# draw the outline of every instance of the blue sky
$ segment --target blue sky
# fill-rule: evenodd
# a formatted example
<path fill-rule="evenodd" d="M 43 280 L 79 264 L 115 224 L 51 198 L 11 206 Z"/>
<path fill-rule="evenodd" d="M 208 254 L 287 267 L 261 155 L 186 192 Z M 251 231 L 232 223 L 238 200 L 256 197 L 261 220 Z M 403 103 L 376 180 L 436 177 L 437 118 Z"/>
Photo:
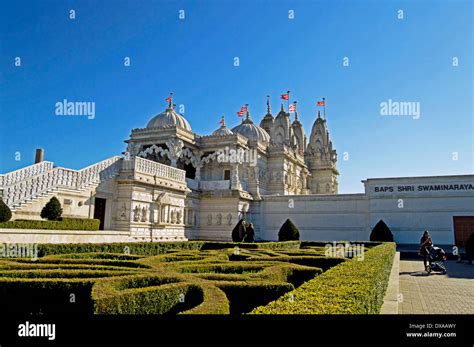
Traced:
<path fill-rule="evenodd" d="M 227 125 L 233 126 L 241 122 L 235 113 L 243 103 L 248 103 L 252 118 L 259 123 L 266 110 L 266 94 L 271 95 L 271 104 L 275 115 L 280 107 L 279 95 L 289 89 L 292 101 L 298 100 L 298 112 L 308 137 L 317 113 L 316 101 L 323 97 L 327 99 L 327 120 L 334 145 L 338 152 L 339 186 L 341 193 L 363 192 L 361 180 L 370 177 L 469 174 L 474 172 L 473 127 L 473 6 L 471 1 L 147 1 L 21 1 L 2 1 L 0 13 L 0 116 L 0 172 L 7 172 L 31 164 L 37 147 L 45 148 L 45 158 L 60 166 L 78 169 L 123 151 L 131 129 L 145 126 L 150 118 L 164 109 L 169 92 L 174 92 L 176 105 L 185 104 L 185 116 L 197 134 L 207 134 L 219 127 L 220 116 L 225 114 Z M 96 116 L 93 120 L 83 116 L 55 116 L 55 103 L 63 100 L 96 102 Z M 380 115 L 380 103 L 388 100 L 420 102 L 421 117 Z M 131 67 L 124 67 L 124 57 L 131 57 Z M 76 20 L 69 19 L 70 9 L 76 10 Z M 179 10 L 185 10 L 185 20 L 178 19 Z M 21 67 L 15 67 L 15 57 L 21 57 Z M 234 57 L 240 57 L 240 66 L 234 67 Z M 294 10 L 294 19 L 288 19 L 288 10 Z M 343 57 L 349 57 L 349 66 L 343 66 Z M 453 57 L 457 57 L 459 64 L 453 67 Z M 405 18 L 397 18 L 400 8 Z M 453 152 L 458 152 L 458 160 L 453 160 Z M 19 151 L 22 160 L 15 160 Z M 346 151 L 350 159 L 343 160 Z"/>

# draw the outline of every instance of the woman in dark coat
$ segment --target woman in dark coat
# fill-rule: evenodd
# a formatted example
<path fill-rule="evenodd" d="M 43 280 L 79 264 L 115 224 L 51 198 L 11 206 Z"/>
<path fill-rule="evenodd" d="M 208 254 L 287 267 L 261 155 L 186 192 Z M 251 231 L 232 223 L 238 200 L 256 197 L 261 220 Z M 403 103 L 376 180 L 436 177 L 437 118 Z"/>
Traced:
<path fill-rule="evenodd" d="M 430 248 L 428 247 L 432 246 L 432 241 L 428 231 L 426 230 L 425 230 L 422 237 L 420 241 L 420 248 L 419 253 L 422 257 L 423 255 L 423 260 L 425 268 L 425 270 L 427 266 L 428 254 L 427 247 Z"/>
<path fill-rule="evenodd" d="M 251 223 L 247 226 L 246 230 L 245 239 L 244 237 L 244 242 L 254 242 L 255 230 L 254 232 L 253 224 Z"/>

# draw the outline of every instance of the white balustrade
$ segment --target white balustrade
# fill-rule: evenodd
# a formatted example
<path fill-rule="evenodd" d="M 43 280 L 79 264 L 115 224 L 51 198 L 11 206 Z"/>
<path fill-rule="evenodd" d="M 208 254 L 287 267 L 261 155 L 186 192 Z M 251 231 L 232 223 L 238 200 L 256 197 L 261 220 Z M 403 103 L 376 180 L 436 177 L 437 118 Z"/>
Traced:
<path fill-rule="evenodd" d="M 53 162 L 45 161 L 35 164 L 31 165 L 27 167 L 4 174 L 0 175 L 0 187 L 8 186 L 20 181 L 24 180 L 28 178 L 36 176 L 44 172 L 51 170 L 53 167 Z"/>
<path fill-rule="evenodd" d="M 34 170 L 30 170 L 19 174 L 14 172 L 3 175 L 3 185 L 0 186 L 3 190 L 3 198 L 7 205 L 14 206 L 33 198 L 39 195 L 61 187 L 73 189 L 80 189 L 90 184 L 96 183 L 100 182 L 100 178 L 108 178 L 118 173 L 120 169 L 120 163 L 121 157 L 115 156 L 80 170 L 75 170 L 58 167 L 53 168 L 53 163 L 39 167 Z M 19 175 L 23 175 L 23 179 L 19 179 Z M 11 177 L 6 180 L 6 176 Z M 9 185 L 5 182 L 11 182 Z"/>
<path fill-rule="evenodd" d="M 180 182 L 185 183 L 185 171 L 183 170 L 166 165 L 150 160 L 138 157 L 134 157 L 133 159 L 127 160 L 124 161 L 124 168 L 132 169 L 138 173 L 142 173 L 163 178 Z M 128 160 L 131 163 L 127 163 Z"/>
<path fill-rule="evenodd" d="M 185 183 L 185 172 L 186 171 L 139 157 L 122 160 L 121 157 L 115 156 L 87 167 L 80 170 L 76 170 L 59 167 L 53 167 L 53 162 L 43 162 L 24 169 L 9 173 L 1 176 L 0 187 L 3 191 L 3 198 L 6 204 L 13 207 L 55 189 L 61 188 L 80 189 L 87 187 L 89 185 L 100 183 L 101 181 L 114 176 L 119 172 L 122 167 L 125 170 L 132 170 L 137 173 L 142 173 L 183 183 Z"/>

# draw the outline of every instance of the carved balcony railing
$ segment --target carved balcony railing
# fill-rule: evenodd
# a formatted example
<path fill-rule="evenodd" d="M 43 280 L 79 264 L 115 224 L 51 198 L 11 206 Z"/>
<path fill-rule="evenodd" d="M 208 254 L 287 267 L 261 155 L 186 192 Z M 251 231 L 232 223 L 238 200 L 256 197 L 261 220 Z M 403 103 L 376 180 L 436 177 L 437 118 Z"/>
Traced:
<path fill-rule="evenodd" d="M 32 199 L 38 196 L 59 188 L 80 189 L 114 176 L 120 171 L 121 165 L 121 157 L 115 156 L 92 165 L 80 170 L 75 170 L 58 167 L 51 168 L 51 169 L 34 176 L 27 177 L 21 180 L 14 181 L 10 184 L 4 184 L 0 186 L 5 203 L 11 207 L 15 207 L 24 202 Z"/>
<path fill-rule="evenodd" d="M 134 157 L 124 161 L 122 166 L 124 170 L 130 170 L 136 173 L 140 174 L 140 173 L 176 181 L 181 183 L 185 183 L 185 171 L 180 169 L 163 164 L 150 160 L 139 157 Z"/>

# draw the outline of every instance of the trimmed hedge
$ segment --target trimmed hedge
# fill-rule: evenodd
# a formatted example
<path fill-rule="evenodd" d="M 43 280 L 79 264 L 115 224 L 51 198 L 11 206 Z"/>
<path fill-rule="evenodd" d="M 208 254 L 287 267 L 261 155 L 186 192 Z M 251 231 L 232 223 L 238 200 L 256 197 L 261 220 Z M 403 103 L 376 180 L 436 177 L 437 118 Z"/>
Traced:
<path fill-rule="evenodd" d="M 215 250 L 238 247 L 242 249 L 260 249 L 279 250 L 283 250 L 300 249 L 300 241 L 287 241 L 285 242 L 260 242 L 254 243 L 232 242 L 205 242 L 201 250 Z"/>
<path fill-rule="evenodd" d="M 219 250 L 238 247 L 244 249 L 259 249 L 282 250 L 288 250 L 299 249 L 300 241 L 278 242 L 252 243 L 215 242 L 197 241 L 176 241 L 174 242 L 142 242 L 120 243 L 108 243 L 92 244 L 88 243 L 82 244 L 38 244 L 38 253 L 40 257 L 47 255 L 54 254 L 85 253 L 124 253 L 136 255 L 150 256 L 164 254 L 172 251 L 191 250 Z"/>
<path fill-rule="evenodd" d="M 229 301 L 230 307 L 230 314 L 238 314 L 247 313 L 257 306 L 266 304 L 295 288 L 292 284 L 283 282 L 222 282 L 217 282 L 216 286 L 220 289 L 224 291 Z"/>
<path fill-rule="evenodd" d="M 154 276 L 139 276 L 127 277 L 116 279 L 107 279 L 96 283 L 92 290 L 92 296 L 94 300 L 94 313 L 99 314 L 155 314 L 176 313 L 191 308 L 203 301 L 203 291 L 198 285 L 184 282 L 180 282 L 180 278 L 152 275 Z"/>
<path fill-rule="evenodd" d="M 256 308 L 250 313 L 257 314 L 376 314 L 380 312 L 388 282 L 395 251 L 395 243 L 385 243 L 366 251 L 363 262 L 355 258 L 330 269 L 324 273 L 305 283 L 295 290 L 283 296 L 267 305 Z"/>
<path fill-rule="evenodd" d="M 63 218 L 60 220 L 50 220 L 46 221 L 42 220 L 16 220 L 5 222 L 0 223 L 0 228 L 17 229 L 32 229 L 55 230 L 82 230 L 95 231 L 99 230 L 100 221 L 97 219 L 67 218 Z"/>
<path fill-rule="evenodd" d="M 300 241 L 295 242 L 244 244 L 237 258 L 234 252 L 239 243 L 192 241 L 184 242 L 89 244 L 74 244 L 38 245 L 40 257 L 35 260 L 23 258 L 0 259 L 0 287 L 7 282 L 0 304 L 6 302 L 9 295 L 16 295 L 13 288 L 24 287 L 19 292 L 21 296 L 30 296 L 39 303 L 34 307 L 45 312 L 82 312 L 101 314 L 236 314 L 251 312 L 257 306 L 266 305 L 289 291 L 294 292 L 321 276 L 322 270 L 334 266 L 329 272 L 341 266 L 339 262 L 351 263 L 351 259 L 320 257 L 321 247 L 310 246 L 301 251 L 297 251 Z M 71 308 L 66 301 L 71 293 L 80 296 L 80 302 L 85 306 Z M 14 300 L 20 309 L 11 304 L 12 312 L 29 313 L 28 307 L 18 302 Z M 342 276 L 352 277 L 351 273 Z M 48 298 L 48 289 L 52 293 Z M 56 295 L 61 305 L 57 304 Z M 71 291 L 72 285 L 76 291 Z M 202 250 L 207 247 L 212 249 Z"/>
<path fill-rule="evenodd" d="M 203 299 L 202 303 L 191 309 L 180 312 L 183 314 L 230 314 L 230 308 L 229 301 L 226 295 L 222 290 L 211 284 L 203 283 L 199 285 L 202 290 Z"/>
<path fill-rule="evenodd" d="M 93 314 L 93 305 L 90 294 L 95 279 L 67 279 L 45 278 L 8 278 L 2 277 L 0 280 L 0 306 L 4 312 L 9 313 L 43 314 L 54 313 L 68 313 L 66 314 L 80 313 Z"/>
<path fill-rule="evenodd" d="M 104 243 L 92 244 L 88 243 L 80 244 L 38 244 L 38 253 L 40 257 L 53 254 L 86 253 L 117 253 L 150 256 L 162 254 L 166 253 L 172 250 L 200 250 L 204 242 L 202 241 L 179 241 L 175 242 L 142 242 L 120 243 Z"/>

